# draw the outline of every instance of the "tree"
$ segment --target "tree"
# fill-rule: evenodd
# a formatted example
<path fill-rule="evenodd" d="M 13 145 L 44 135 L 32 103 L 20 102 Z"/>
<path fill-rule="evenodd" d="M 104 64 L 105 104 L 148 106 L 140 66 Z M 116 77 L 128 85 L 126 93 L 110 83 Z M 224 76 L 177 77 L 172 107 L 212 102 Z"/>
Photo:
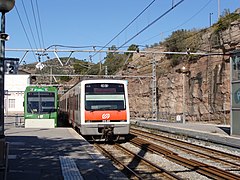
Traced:
<path fill-rule="evenodd" d="M 109 48 L 107 49 L 110 51 L 114 51 L 112 52 L 108 52 L 106 58 L 111 58 L 116 54 L 118 54 L 117 50 L 118 50 L 116 46 L 114 45 L 113 45 Z"/>
<path fill-rule="evenodd" d="M 163 45 L 165 45 L 167 49 L 167 51 L 172 52 L 185 52 L 190 49 L 190 52 L 196 52 L 199 46 L 200 46 L 201 38 L 201 37 L 204 32 L 201 30 L 197 30 L 195 29 L 191 30 L 187 30 L 181 29 L 183 30 L 178 30 L 172 33 L 173 34 L 164 41 L 166 42 L 163 42 Z M 172 60 L 171 64 L 173 67 L 179 64 L 179 63 L 189 57 L 175 54 L 171 54 L 166 56 L 168 57 L 167 58 Z"/>
<path fill-rule="evenodd" d="M 129 46 L 128 51 L 134 51 L 139 52 L 139 48 L 138 45 L 133 44 Z M 133 55 L 133 53 L 126 52 L 125 54 L 128 56 L 130 54 L 131 54 L 130 57 L 130 59 Z"/>
<path fill-rule="evenodd" d="M 122 69 L 122 67 L 127 56 L 125 54 L 121 54 L 117 52 L 108 52 L 106 57 L 105 58 L 105 62 L 104 60 L 103 66 L 107 66 L 108 68 L 108 74 L 111 75 L 115 74 L 121 67 Z M 114 45 L 108 50 L 113 50 L 113 51 L 117 50 L 116 46 Z"/>
<path fill-rule="evenodd" d="M 78 60 L 80 61 L 75 61 L 74 65 L 73 63 L 74 70 L 76 74 L 84 74 L 89 68 L 89 63 L 85 60 Z"/>
<path fill-rule="evenodd" d="M 229 9 L 225 9 L 222 14 L 220 18 L 214 27 L 215 27 L 215 33 L 218 33 L 225 30 L 229 28 L 232 22 L 240 19 L 240 14 L 236 13 L 230 13 L 230 10 Z"/>

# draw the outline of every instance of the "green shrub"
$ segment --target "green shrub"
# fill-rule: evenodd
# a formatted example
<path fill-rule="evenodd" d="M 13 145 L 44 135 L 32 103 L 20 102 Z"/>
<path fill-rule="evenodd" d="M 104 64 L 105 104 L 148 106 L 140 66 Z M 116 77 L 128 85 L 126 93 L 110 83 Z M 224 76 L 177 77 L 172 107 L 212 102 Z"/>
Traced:
<path fill-rule="evenodd" d="M 218 21 L 214 26 L 215 29 L 214 30 L 215 33 L 218 33 L 227 29 L 228 29 L 233 21 L 240 20 L 240 14 L 234 13 L 230 13 L 229 10 L 225 10 L 223 14 Z"/>

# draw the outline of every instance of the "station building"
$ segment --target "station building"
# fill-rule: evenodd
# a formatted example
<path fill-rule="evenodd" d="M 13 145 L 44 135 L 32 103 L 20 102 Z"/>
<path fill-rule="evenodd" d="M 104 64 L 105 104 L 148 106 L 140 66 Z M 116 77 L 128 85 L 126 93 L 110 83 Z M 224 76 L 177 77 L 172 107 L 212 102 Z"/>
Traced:
<path fill-rule="evenodd" d="M 5 91 L 4 102 L 4 112 L 5 116 L 18 114 L 19 115 L 23 115 L 24 109 L 23 105 L 24 97 L 24 92 L 26 87 L 30 85 L 31 81 L 31 74 L 25 71 L 19 69 L 18 74 L 5 74 L 4 87 Z"/>

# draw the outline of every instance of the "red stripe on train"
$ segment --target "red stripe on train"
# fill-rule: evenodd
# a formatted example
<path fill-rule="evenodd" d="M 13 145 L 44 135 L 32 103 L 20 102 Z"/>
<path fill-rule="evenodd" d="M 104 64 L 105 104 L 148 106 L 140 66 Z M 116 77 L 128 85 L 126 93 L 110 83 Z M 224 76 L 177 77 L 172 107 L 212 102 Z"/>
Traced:
<path fill-rule="evenodd" d="M 123 111 L 85 111 L 85 121 L 92 121 L 97 120 L 95 121 L 104 120 L 109 120 L 107 121 L 116 120 L 127 120 L 127 115 L 126 110 L 121 110 Z"/>

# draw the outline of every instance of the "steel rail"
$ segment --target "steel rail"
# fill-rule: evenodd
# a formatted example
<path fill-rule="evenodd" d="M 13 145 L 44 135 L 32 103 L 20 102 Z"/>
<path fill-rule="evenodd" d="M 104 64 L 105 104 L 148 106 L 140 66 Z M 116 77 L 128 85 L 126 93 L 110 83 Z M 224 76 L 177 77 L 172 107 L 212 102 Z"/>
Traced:
<path fill-rule="evenodd" d="M 111 154 L 98 144 L 95 143 L 94 146 L 98 148 L 102 153 L 103 151 L 103 154 L 119 165 L 123 167 L 123 171 L 124 170 L 128 171 L 128 173 L 135 176 L 136 178 L 141 179 L 142 179 L 137 173 L 127 166 L 125 165 L 120 161 L 113 156 Z"/>
<path fill-rule="evenodd" d="M 181 178 L 178 176 L 177 176 L 174 174 L 166 170 L 155 164 L 151 162 L 145 158 L 139 155 L 134 153 L 126 148 L 118 144 L 116 144 L 118 148 L 120 148 L 126 152 L 133 155 L 133 156 L 138 158 L 151 166 L 157 170 L 160 170 L 160 173 L 162 173 L 166 174 L 166 176 L 172 179 L 177 179 L 179 180 L 183 178 Z"/>
<path fill-rule="evenodd" d="M 132 129 L 131 127 L 131 133 L 149 138 L 155 140 L 159 141 L 172 146 L 177 147 L 200 154 L 206 157 L 206 156 L 212 158 L 213 158 L 213 155 L 217 155 L 223 157 L 230 158 L 236 160 L 236 159 L 240 160 L 240 157 L 232 154 L 205 147 L 200 146 L 195 144 L 193 144 L 186 142 L 178 140 L 168 137 L 157 134 L 153 134 L 148 132 L 139 130 L 137 129 Z M 227 160 L 219 158 L 215 156 L 214 159 L 227 163 L 240 167 L 240 164 L 232 162 L 230 162 Z M 198 151 L 192 149 L 190 148 L 195 148 L 202 151 L 204 151 L 207 153 L 202 153 Z M 159 139 L 160 138 L 162 139 Z"/>
<path fill-rule="evenodd" d="M 159 174 L 159 175 L 164 177 L 165 178 L 175 180 L 183 180 L 180 177 L 158 166 L 159 165 L 154 164 L 145 158 L 139 155 L 134 153 L 126 148 L 118 144 L 114 144 L 115 148 L 119 149 L 125 153 L 125 155 L 128 154 L 131 156 L 140 160 L 140 162 L 144 163 L 144 165 L 148 167 L 149 166 L 154 170 L 153 174 Z M 128 173 L 132 174 L 138 178 L 141 179 L 146 179 L 140 176 L 134 169 L 136 169 L 136 167 L 132 168 L 126 165 L 120 161 L 116 158 L 99 144 L 93 144 L 98 148 L 108 157 L 116 163 L 120 164 L 123 168 L 124 167 L 123 169 L 128 171 Z M 144 173 L 141 171 L 142 174 L 151 174 L 151 172 Z"/>
<path fill-rule="evenodd" d="M 147 151 L 149 150 L 155 153 L 161 154 L 165 156 L 168 159 L 182 165 L 186 167 L 202 174 L 208 177 L 215 179 L 219 179 L 219 178 L 232 180 L 239 179 L 240 179 L 240 176 L 236 174 L 231 173 L 215 167 L 202 163 L 199 162 L 192 159 L 189 159 L 182 157 L 175 153 L 166 153 L 164 150 L 163 152 L 161 151 L 162 147 L 145 140 L 138 138 L 134 138 L 130 140 L 130 142 L 142 148 L 143 146 L 147 144 L 149 146 L 145 146 L 145 150 Z"/>

